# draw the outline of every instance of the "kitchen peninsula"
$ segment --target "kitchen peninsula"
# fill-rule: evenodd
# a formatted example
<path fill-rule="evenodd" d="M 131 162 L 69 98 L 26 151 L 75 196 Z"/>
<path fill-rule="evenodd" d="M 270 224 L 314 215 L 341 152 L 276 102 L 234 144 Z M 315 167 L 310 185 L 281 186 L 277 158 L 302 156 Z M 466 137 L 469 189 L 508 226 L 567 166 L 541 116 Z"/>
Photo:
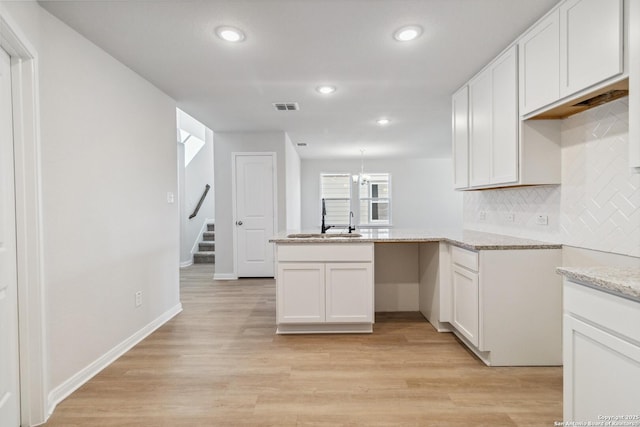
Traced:
<path fill-rule="evenodd" d="M 561 365 L 561 305 L 562 281 L 554 271 L 561 263 L 561 245 L 475 231 L 443 231 L 379 229 L 367 231 L 358 229 L 357 238 L 343 234 L 282 234 L 270 240 L 276 244 L 277 294 L 277 334 L 311 333 L 372 333 L 377 311 L 419 311 L 439 332 L 452 332 L 488 365 L 498 366 L 535 365 Z M 394 276 L 402 277 L 394 282 Z"/>

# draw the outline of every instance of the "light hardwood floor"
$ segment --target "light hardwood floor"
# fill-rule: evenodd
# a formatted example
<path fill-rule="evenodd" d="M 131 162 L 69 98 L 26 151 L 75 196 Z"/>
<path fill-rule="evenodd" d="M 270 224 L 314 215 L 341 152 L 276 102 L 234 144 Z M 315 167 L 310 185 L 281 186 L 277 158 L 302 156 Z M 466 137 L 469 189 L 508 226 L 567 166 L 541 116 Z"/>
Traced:
<path fill-rule="evenodd" d="M 195 265 L 181 271 L 181 288 L 184 311 L 79 389 L 57 407 L 47 426 L 436 426 L 551 426 L 562 418 L 562 372 L 560 367 L 491 368 L 484 365 L 459 343 L 452 334 L 438 333 L 417 313 L 377 314 L 374 333 L 369 335 L 321 335 L 275 336 L 275 285 L 273 280 L 212 281 L 212 266 Z"/>

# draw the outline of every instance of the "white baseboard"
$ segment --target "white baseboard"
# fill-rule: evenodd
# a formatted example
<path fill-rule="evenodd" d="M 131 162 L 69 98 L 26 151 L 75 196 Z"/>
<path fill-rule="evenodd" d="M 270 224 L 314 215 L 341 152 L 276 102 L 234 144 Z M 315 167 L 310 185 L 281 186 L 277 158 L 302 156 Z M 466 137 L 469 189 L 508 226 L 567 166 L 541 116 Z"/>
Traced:
<path fill-rule="evenodd" d="M 116 346 L 86 367 L 58 386 L 49 393 L 48 402 L 49 416 L 52 414 L 58 404 L 97 374 L 108 366 L 176 315 L 182 311 L 182 305 L 179 303 Z"/>
<path fill-rule="evenodd" d="M 238 276 L 232 273 L 214 273 L 213 279 L 216 280 L 224 281 L 233 280 L 238 280 Z"/>
<path fill-rule="evenodd" d="M 193 260 L 187 260 L 189 261 L 180 262 L 179 268 L 184 268 L 192 265 L 193 264 Z"/>

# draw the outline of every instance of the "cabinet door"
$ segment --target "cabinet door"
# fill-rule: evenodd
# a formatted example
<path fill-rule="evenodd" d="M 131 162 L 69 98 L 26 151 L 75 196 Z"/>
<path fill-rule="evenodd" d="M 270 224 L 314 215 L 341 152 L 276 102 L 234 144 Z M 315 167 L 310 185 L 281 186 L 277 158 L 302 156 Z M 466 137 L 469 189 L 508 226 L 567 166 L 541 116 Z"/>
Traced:
<path fill-rule="evenodd" d="M 319 323 L 325 321 L 325 268 L 323 263 L 279 263 L 277 274 L 277 319 L 278 323 Z"/>
<path fill-rule="evenodd" d="M 469 171 L 468 167 L 469 157 L 469 121 L 468 87 L 466 85 L 452 96 L 452 124 L 453 146 L 454 189 L 462 189 L 469 187 Z"/>
<path fill-rule="evenodd" d="M 327 263 L 326 268 L 326 322 L 347 323 L 371 323 L 373 319 L 373 272 L 371 263 Z"/>
<path fill-rule="evenodd" d="M 470 341 L 473 345 L 478 346 L 479 340 L 479 301 L 478 274 L 469 271 L 457 265 L 453 265 L 452 272 L 452 292 L 453 318 L 452 323 L 457 330 Z"/>
<path fill-rule="evenodd" d="M 504 184 L 516 182 L 518 178 L 518 126 L 519 120 L 518 111 L 517 60 L 517 46 L 513 46 L 493 63 L 491 68 L 492 86 L 491 96 L 492 102 L 492 123 L 490 184 Z"/>
<path fill-rule="evenodd" d="M 522 37 L 518 45 L 519 54 L 520 88 L 519 98 L 520 104 L 520 115 L 525 115 L 539 108 L 557 101 L 560 97 L 560 61 L 559 52 L 560 46 L 559 23 L 559 11 L 555 9 L 553 13 L 540 22 L 526 34 Z"/>
<path fill-rule="evenodd" d="M 490 184 L 491 138 L 492 140 L 492 105 L 491 70 L 489 69 L 484 71 L 469 83 L 469 120 L 470 124 L 469 143 L 469 180 L 471 186 L 480 186 Z"/>
<path fill-rule="evenodd" d="M 640 382 L 640 349 L 638 345 L 610 334 L 601 329 L 581 321 L 569 315 L 565 315 L 563 325 L 563 344 L 564 420 L 601 421 L 597 416 L 612 415 L 638 415 L 638 395 L 637 386 Z"/>
<path fill-rule="evenodd" d="M 560 6 L 560 43 L 561 96 L 567 96 L 623 72 L 623 0 L 568 0 Z"/>

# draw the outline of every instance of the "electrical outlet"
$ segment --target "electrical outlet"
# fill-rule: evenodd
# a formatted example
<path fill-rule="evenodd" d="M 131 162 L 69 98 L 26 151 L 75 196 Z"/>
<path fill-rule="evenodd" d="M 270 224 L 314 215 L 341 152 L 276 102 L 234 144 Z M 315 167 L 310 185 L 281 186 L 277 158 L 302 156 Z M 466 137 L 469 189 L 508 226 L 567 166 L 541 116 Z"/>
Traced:
<path fill-rule="evenodd" d="M 487 220 L 486 219 L 486 211 L 479 211 L 478 216 L 478 220 L 483 221 Z"/>
<path fill-rule="evenodd" d="M 536 219 L 536 223 L 539 225 L 548 225 L 548 215 L 537 215 Z"/>
<path fill-rule="evenodd" d="M 140 307 L 142 304 L 142 291 L 137 291 L 135 294 L 135 305 L 136 307 Z"/>
<path fill-rule="evenodd" d="M 505 218 L 504 216 L 506 222 L 514 222 L 515 220 L 515 214 L 513 213 L 509 213 L 505 214 Z"/>

